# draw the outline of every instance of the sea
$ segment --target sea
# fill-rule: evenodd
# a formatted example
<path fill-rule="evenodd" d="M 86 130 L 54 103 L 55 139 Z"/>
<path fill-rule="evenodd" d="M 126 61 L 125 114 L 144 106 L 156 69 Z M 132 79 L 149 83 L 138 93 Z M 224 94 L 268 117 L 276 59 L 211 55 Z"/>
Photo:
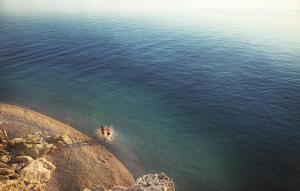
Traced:
<path fill-rule="evenodd" d="M 173 178 L 178 191 L 300 191 L 300 13 L 244 12 L 207 12 L 194 16 L 147 14 L 37 14 L 13 14 L 0 12 L 0 102 L 12 104 L 35 110 L 59 120 L 93 137 L 97 128 L 102 125 L 111 125 L 117 134 L 111 143 L 104 143 L 112 153 L 116 155 L 136 177 L 149 173 L 164 172 Z"/>

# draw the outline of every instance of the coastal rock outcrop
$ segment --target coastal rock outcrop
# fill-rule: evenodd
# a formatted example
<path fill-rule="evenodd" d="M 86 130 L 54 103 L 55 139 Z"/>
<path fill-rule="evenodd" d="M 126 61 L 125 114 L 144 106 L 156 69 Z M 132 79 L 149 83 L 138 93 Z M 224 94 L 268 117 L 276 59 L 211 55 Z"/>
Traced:
<path fill-rule="evenodd" d="M 86 190 L 123 191 L 175 191 L 174 184 L 171 178 L 162 173 L 160 174 L 150 174 L 142 176 L 135 181 L 132 175 L 120 161 L 96 140 L 77 130 L 67 125 L 42 114 L 23 108 L 6 104 L 0 103 L 0 191 L 38 190 L 53 191 L 81 191 L 85 188 L 91 188 Z"/>
<path fill-rule="evenodd" d="M 137 179 L 135 185 L 132 187 L 136 188 L 132 191 L 144 190 L 142 191 L 175 191 L 175 188 L 173 180 L 164 173 L 159 173 L 161 174 L 148 174 L 141 177 Z"/>
<path fill-rule="evenodd" d="M 5 182 L 6 188 L 9 185 L 17 187 L 26 186 L 24 181 L 16 182 L 16 178 L 12 180 L 13 176 L 18 176 L 21 170 L 25 168 L 30 162 L 32 162 L 30 158 L 20 158 L 16 160 L 24 160 L 24 162 L 18 162 L 10 164 L 18 156 L 27 156 L 35 160 L 40 158 L 44 158 L 55 166 L 55 170 L 51 170 L 47 167 L 45 168 L 51 171 L 51 177 L 46 183 L 42 183 L 44 191 L 81 191 L 86 187 L 91 187 L 94 185 L 102 185 L 109 189 L 117 185 L 122 186 L 130 186 L 134 184 L 134 179 L 131 174 L 121 162 L 102 145 L 98 141 L 75 129 L 70 126 L 44 115 L 25 108 L 6 104 L 0 102 L 0 129 L 7 131 L 6 135 L 2 134 L 3 138 L 7 136 L 16 143 L 16 149 L 12 152 L 0 154 L 0 168 L 13 168 L 16 173 L 12 175 L 10 170 L 2 171 L 5 175 L 0 181 L 0 187 Z M 36 134 L 39 134 L 42 140 L 37 139 Z M 27 137 L 30 141 L 23 142 Z M 28 135 L 33 135 L 35 138 L 28 137 Z M 36 184 L 31 185 L 36 185 L 34 189 L 38 189 Z M 62 145 L 66 142 L 67 146 Z M 48 177 L 47 172 L 44 176 Z M 41 180 L 47 180 L 46 177 Z M 1 191 L 6 189 L 0 188 Z M 2 143 L 0 147 L 4 146 Z M 20 189 L 14 189 L 19 191 Z"/>
<path fill-rule="evenodd" d="M 50 180 L 52 171 L 56 170 L 55 169 L 55 166 L 44 158 L 39 158 L 35 160 L 33 160 L 26 165 L 20 172 L 20 176 L 24 178 L 25 181 L 32 182 L 44 183 Z"/>
<path fill-rule="evenodd" d="M 66 135 L 53 137 L 49 136 L 44 137 L 39 134 L 33 135 L 29 135 L 26 137 L 20 137 L 12 139 L 9 139 L 6 131 L 0 128 L 0 191 L 28 190 L 35 191 L 39 190 L 43 190 L 44 184 L 50 180 L 52 173 L 56 167 L 49 161 L 44 158 L 50 151 L 54 151 L 58 145 L 65 146 L 71 143 Z M 45 141 L 45 139 L 53 141 L 50 143 Z"/>
<path fill-rule="evenodd" d="M 126 187 L 116 186 L 110 189 L 107 189 L 102 186 L 97 186 L 93 187 L 90 189 L 87 188 L 82 191 L 175 191 L 175 188 L 173 180 L 164 173 L 159 173 L 161 174 L 148 174 L 138 178 L 133 186 L 129 187 Z"/>

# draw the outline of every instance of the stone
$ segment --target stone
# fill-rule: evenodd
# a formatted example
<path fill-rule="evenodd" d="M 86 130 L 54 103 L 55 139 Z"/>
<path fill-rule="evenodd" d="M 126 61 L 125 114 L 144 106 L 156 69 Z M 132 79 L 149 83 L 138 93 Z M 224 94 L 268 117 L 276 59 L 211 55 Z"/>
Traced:
<path fill-rule="evenodd" d="M 14 163 L 11 167 L 11 169 L 13 169 L 18 172 L 19 171 L 28 164 L 24 163 L 16 163 L 18 164 Z"/>
<path fill-rule="evenodd" d="M 6 163 L 0 162 L 0 168 L 7 168 L 8 166 Z"/>
<path fill-rule="evenodd" d="M 28 149 L 28 146 L 23 142 L 14 142 L 12 148 L 12 153 L 16 156 L 21 155 L 25 155 L 23 154 L 27 153 Z"/>
<path fill-rule="evenodd" d="M 66 136 L 56 136 L 48 137 L 47 140 L 53 140 L 53 144 L 46 142 L 46 138 L 42 137 L 41 134 L 29 135 L 26 137 L 20 138 L 16 138 L 9 140 L 5 131 L 1 130 L 0 131 L 0 190 L 7 191 L 21 191 L 19 190 L 28 191 L 42 191 L 44 186 L 46 182 L 50 180 L 52 173 L 56 168 L 52 163 L 41 157 L 45 156 L 50 152 L 56 149 L 55 144 L 62 140 L 64 145 L 71 144 L 71 140 Z"/>
<path fill-rule="evenodd" d="M 1 143 L 0 141 L 0 150 L 2 150 L 6 149 L 7 145 L 5 143 Z"/>
<path fill-rule="evenodd" d="M 1 181 L 5 181 L 9 180 L 9 176 L 6 176 L 0 175 L 0 181 L 3 182 Z"/>
<path fill-rule="evenodd" d="M 42 183 L 49 181 L 50 177 L 51 179 L 51 174 L 55 167 L 52 163 L 48 161 L 44 158 L 39 158 L 37 159 L 32 161 L 20 171 L 20 176 L 25 180 L 29 182 L 34 179 Z"/>
<path fill-rule="evenodd" d="M 87 189 L 83 191 L 174 191 L 175 191 L 175 188 L 174 183 L 171 178 L 169 178 L 165 173 L 162 173 L 158 174 L 148 174 L 138 178 L 133 186 L 129 187 L 116 186 L 110 189 L 105 189 L 104 187 L 100 187 L 100 190 L 99 189 L 99 187 L 94 187 L 91 189 Z"/>
<path fill-rule="evenodd" d="M 14 163 L 10 165 L 10 169 L 14 170 L 14 171 L 18 170 L 18 165 L 19 167 L 18 163 Z"/>
<path fill-rule="evenodd" d="M 51 150 L 55 150 L 56 147 L 52 144 L 50 144 L 46 142 L 41 138 L 37 137 L 37 135 L 26 138 L 16 138 L 11 141 L 12 147 L 12 151 L 13 155 L 17 156 L 20 155 L 26 155 L 30 156 L 35 159 L 37 158 L 46 156 Z"/>
<path fill-rule="evenodd" d="M 1 155 L 0 158 L 0 162 L 4 163 L 8 163 L 11 159 L 12 158 L 8 155 Z"/>
<path fill-rule="evenodd" d="M 54 146 L 53 144 L 51 144 L 45 143 L 41 145 L 42 147 L 40 149 L 40 156 L 46 156 Z"/>
<path fill-rule="evenodd" d="M 35 179 L 32 179 L 28 182 L 31 184 L 38 184 L 39 182 L 39 181 Z"/>
<path fill-rule="evenodd" d="M 14 145 L 20 143 L 24 143 L 26 140 L 23 138 L 18 138 L 20 137 L 16 138 L 15 138 L 10 141 L 11 144 Z"/>
<path fill-rule="evenodd" d="M 9 155 L 9 152 L 5 150 L 0 150 L 0 156 L 5 155 Z"/>
<path fill-rule="evenodd" d="M 33 160 L 32 157 L 28 156 L 18 156 L 14 158 L 13 161 L 14 162 L 19 163 L 23 162 L 21 163 L 26 163 L 27 164 Z"/>
<path fill-rule="evenodd" d="M 54 171 L 56 169 L 55 165 L 54 165 L 50 162 L 49 161 L 45 161 L 43 164 L 43 167 L 51 171 Z"/>
<path fill-rule="evenodd" d="M 10 176 L 9 175 L 9 179 L 14 180 L 12 179 L 17 179 L 21 176 L 17 174 L 14 174 Z"/>
<path fill-rule="evenodd" d="M 136 182 L 132 188 L 130 188 L 130 191 L 139 191 L 137 190 L 146 191 L 175 191 L 175 188 L 174 183 L 165 173 L 162 173 L 158 174 L 149 174 L 145 175 L 140 178 L 137 179 Z"/>
<path fill-rule="evenodd" d="M 120 186 L 116 186 L 112 188 L 112 191 L 131 191 L 133 190 L 129 190 L 131 189 L 126 187 Z M 110 190 L 109 189 L 109 191 L 110 191 Z"/>
<path fill-rule="evenodd" d="M 37 159 L 40 155 L 40 150 L 42 149 L 37 146 L 36 146 L 33 148 L 28 149 L 26 153 L 25 154 L 30 156 L 34 159 Z"/>
<path fill-rule="evenodd" d="M 105 189 L 106 188 L 100 185 L 96 186 L 95 186 L 90 190 L 95 191 L 108 191 Z"/>
<path fill-rule="evenodd" d="M 10 176 L 14 174 L 14 171 L 8 168 L 0 168 L 0 175 L 5 176 Z"/>
<path fill-rule="evenodd" d="M 0 129 L 0 142 L 3 141 L 8 140 L 8 136 L 6 131 L 2 129 Z"/>
<path fill-rule="evenodd" d="M 61 137 L 62 141 L 66 144 L 68 145 L 72 144 L 72 140 L 65 134 L 64 133 Z"/>

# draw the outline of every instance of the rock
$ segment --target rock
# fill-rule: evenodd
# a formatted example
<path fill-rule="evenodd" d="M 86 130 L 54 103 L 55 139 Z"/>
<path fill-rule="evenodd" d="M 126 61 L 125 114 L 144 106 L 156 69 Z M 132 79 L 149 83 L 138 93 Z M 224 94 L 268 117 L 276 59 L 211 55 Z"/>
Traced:
<path fill-rule="evenodd" d="M 72 140 L 65 134 L 64 133 L 61 137 L 62 141 L 66 144 L 68 145 L 72 144 Z"/>
<path fill-rule="evenodd" d="M 15 157 L 12 161 L 13 162 L 15 162 L 11 164 L 10 168 L 16 171 L 18 171 L 22 169 L 22 168 L 28 164 L 33 160 L 32 157 L 28 156 L 19 156 Z"/>
<path fill-rule="evenodd" d="M 140 190 L 145 191 L 175 191 L 175 188 L 174 183 L 166 174 L 162 173 L 158 174 L 149 174 L 145 175 L 140 178 L 138 178 L 136 182 L 132 188 L 131 189 L 132 191 L 136 191 Z"/>
<path fill-rule="evenodd" d="M 0 129 L 0 142 L 8 140 L 8 136 L 6 131 L 2 129 Z"/>
<path fill-rule="evenodd" d="M 9 140 L 5 131 L 1 130 L 0 133 L 0 184 L 0 190 L 6 191 L 29 190 L 33 191 L 42 190 L 42 186 L 51 178 L 51 172 L 55 170 L 55 166 L 44 158 L 39 158 L 41 156 L 45 156 L 52 148 L 55 145 L 46 143 L 39 135 L 30 135 L 24 138 L 17 138 Z M 32 158 L 37 158 L 39 159 L 34 160 Z"/>
<path fill-rule="evenodd" d="M 15 163 L 11 164 L 10 168 L 15 171 L 19 172 L 22 168 L 26 166 L 28 163 L 24 163 L 23 162 L 19 163 Z"/>
<path fill-rule="evenodd" d="M 109 190 L 105 189 L 106 188 L 100 185 L 97 186 L 94 186 L 94 187 L 90 189 L 88 188 L 84 188 L 83 191 L 107 191 Z"/>
<path fill-rule="evenodd" d="M 27 141 L 23 138 L 15 138 L 9 142 L 13 145 L 15 145 L 20 143 L 24 143 Z"/>
<path fill-rule="evenodd" d="M 1 143 L 0 141 L 0 150 L 4 150 L 7 146 L 5 143 Z"/>
<path fill-rule="evenodd" d="M 35 159 L 37 158 L 46 156 L 50 151 L 55 149 L 55 146 L 46 142 L 41 138 L 36 135 L 31 135 L 30 137 L 22 138 L 16 138 L 11 141 L 12 149 L 11 149 L 13 154 L 16 156 L 21 155 L 26 155 L 30 156 Z"/>
<path fill-rule="evenodd" d="M 0 156 L 5 155 L 9 155 L 9 152 L 5 150 L 0 150 Z"/>
<path fill-rule="evenodd" d="M 43 148 L 38 148 L 38 146 L 35 147 L 30 149 L 25 153 L 24 154 L 28 155 L 35 159 L 36 159 L 41 155 L 40 150 Z"/>
<path fill-rule="evenodd" d="M 164 189 L 164 187 L 160 186 L 152 186 L 150 190 L 151 191 L 163 191 Z"/>
<path fill-rule="evenodd" d="M 0 175 L 5 176 L 10 176 L 14 174 L 14 171 L 8 168 L 0 168 Z"/>
<path fill-rule="evenodd" d="M 14 175 L 9 176 L 10 181 L 11 180 L 17 179 L 21 176 L 17 174 L 12 174 Z"/>
<path fill-rule="evenodd" d="M 116 186 L 112 188 L 112 191 L 131 191 L 130 188 L 120 186 Z M 109 191 L 110 191 L 110 190 L 109 189 Z"/>
<path fill-rule="evenodd" d="M 159 174 L 148 174 L 138 178 L 133 186 L 129 187 L 116 186 L 110 189 L 106 189 L 103 187 L 94 187 L 91 189 L 87 189 L 83 191 L 175 191 L 175 188 L 174 183 L 171 178 L 169 178 L 165 173 L 161 173 Z"/>
<path fill-rule="evenodd" d="M 35 179 L 32 179 L 28 182 L 31 184 L 38 184 L 39 182 L 39 181 Z"/>
<path fill-rule="evenodd" d="M 10 165 L 10 169 L 15 170 L 13 171 L 20 170 L 21 169 L 18 164 L 19 163 L 14 163 Z"/>
<path fill-rule="evenodd" d="M 0 162 L 0 168 L 7 168 L 8 166 L 6 163 Z"/>
<path fill-rule="evenodd" d="M 28 146 L 23 142 L 19 142 L 19 140 L 15 141 L 17 142 L 13 142 L 12 151 L 13 155 L 17 156 L 20 155 L 25 155 L 23 154 L 27 153 L 28 149 Z"/>
<path fill-rule="evenodd" d="M 62 136 L 58 135 L 54 136 L 48 136 L 44 137 L 44 141 L 48 142 L 47 143 L 62 145 L 69 145 L 73 143 L 73 142 L 69 137 L 68 135 L 64 134 Z"/>
<path fill-rule="evenodd" d="M 0 175 L 0 181 L 3 182 L 1 181 L 5 181 L 9 180 L 9 176 L 6 176 Z"/>
<path fill-rule="evenodd" d="M 52 144 L 45 143 L 41 145 L 40 150 L 40 156 L 42 156 L 42 157 L 47 155 L 54 147 L 54 145 Z"/>
<path fill-rule="evenodd" d="M 0 158 L 0 162 L 4 163 L 8 163 L 11 159 L 12 158 L 8 155 L 1 155 Z"/>
<path fill-rule="evenodd" d="M 92 191 L 106 191 L 105 187 L 104 187 L 100 185 L 94 187 L 93 186 Z"/>
<path fill-rule="evenodd" d="M 38 144 L 42 142 L 43 142 L 42 135 L 41 137 L 40 133 L 36 133 L 35 135 L 28 135 L 28 137 L 26 137 L 26 141 L 29 143 L 34 144 Z"/>
<path fill-rule="evenodd" d="M 47 161 L 43 163 L 44 168 L 49 169 L 47 170 L 54 171 L 56 169 L 55 164 L 54 166 L 51 162 Z"/>
<path fill-rule="evenodd" d="M 0 190 L 6 191 L 21 190 L 39 191 L 43 190 L 43 185 L 50 180 L 52 172 L 57 168 L 50 162 L 43 158 L 45 156 L 51 151 L 55 150 L 57 147 L 53 144 L 59 144 L 60 141 L 64 145 L 71 144 L 72 142 L 70 138 L 66 135 L 60 136 L 58 135 L 50 137 L 45 138 L 40 135 L 42 134 L 29 135 L 26 137 L 20 138 L 16 138 L 9 140 L 5 131 L 1 130 L 0 135 Z M 46 140 L 52 140 L 52 143 L 47 142 Z"/>
<path fill-rule="evenodd" d="M 20 171 L 20 176 L 25 180 L 29 182 L 32 180 L 36 180 L 39 182 L 43 183 L 49 181 L 50 177 L 51 179 L 51 174 L 55 167 L 52 163 L 48 161 L 44 158 L 38 158 L 40 159 L 33 160 L 26 166 Z"/>
<path fill-rule="evenodd" d="M 3 181 L 0 181 L 0 191 L 37 191 L 40 186 L 44 185 L 43 190 L 78 190 L 78 188 L 84 188 L 84 185 L 98 184 L 105 185 L 110 188 L 116 185 L 132 185 L 134 181 L 133 177 L 123 165 L 111 154 L 102 146 L 98 145 L 96 141 L 82 133 L 60 122 L 43 115 L 25 109 L 7 105 L 0 103 L 0 121 L 5 120 L 5 125 L 1 125 L 0 128 L 4 128 L 9 134 L 20 138 L 13 140 L 9 140 L 5 143 L 0 141 L 0 150 L 8 150 L 12 160 L 5 164 L 11 169 L 13 168 L 18 169 L 22 167 L 20 170 L 15 170 L 15 175 L 10 176 Z M 46 163 L 42 164 L 51 172 L 50 176 L 55 179 L 44 183 L 39 182 L 37 179 L 33 179 L 29 182 L 24 180 L 22 176 L 18 176 L 22 170 L 25 175 L 24 169 L 29 168 L 30 164 L 44 155 L 48 158 L 47 153 L 51 152 L 56 147 L 67 146 L 76 142 L 76 144 L 69 147 L 60 149 L 59 152 L 49 157 L 53 164 L 57 164 L 57 173 L 53 173 L 51 169 L 56 167 Z M 24 162 L 14 162 L 13 160 L 19 156 L 29 156 L 34 159 L 27 164 Z M 46 141 L 46 145 L 53 144 L 52 148 L 40 146 Z M 44 134 L 35 135 L 36 131 L 42 131 Z M 97 159 L 101 154 L 105 160 Z M 48 140 L 45 138 L 46 134 L 50 135 Z M 68 137 L 62 135 L 65 131 Z M 101 172 L 96 174 L 94 169 Z M 28 136 L 28 134 L 34 134 L 33 136 Z M 107 161 L 106 163 L 101 161 Z"/>
<path fill-rule="evenodd" d="M 13 162 L 20 163 L 20 162 L 25 163 L 27 164 L 33 160 L 32 157 L 28 156 L 18 156 L 14 158 L 13 161 Z"/>

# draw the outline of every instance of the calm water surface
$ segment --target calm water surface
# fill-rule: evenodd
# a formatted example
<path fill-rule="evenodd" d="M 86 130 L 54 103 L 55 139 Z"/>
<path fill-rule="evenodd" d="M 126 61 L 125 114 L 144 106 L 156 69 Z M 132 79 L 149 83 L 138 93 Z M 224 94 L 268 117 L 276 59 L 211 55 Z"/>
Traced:
<path fill-rule="evenodd" d="M 300 189 L 300 26 L 299 15 L 262 15 L 258 16 L 224 15 L 207 15 L 196 19 L 120 16 L 53 16 L 43 17 L 0 14 L 0 101 L 23 106 L 42 112 L 65 122 L 93 136 L 95 128 L 101 124 L 112 124 L 117 132 L 117 138 L 114 143 L 108 146 L 128 167 L 137 176 L 150 172 L 164 171 L 175 179 L 177 191 L 198 191 L 295 191 Z"/>

